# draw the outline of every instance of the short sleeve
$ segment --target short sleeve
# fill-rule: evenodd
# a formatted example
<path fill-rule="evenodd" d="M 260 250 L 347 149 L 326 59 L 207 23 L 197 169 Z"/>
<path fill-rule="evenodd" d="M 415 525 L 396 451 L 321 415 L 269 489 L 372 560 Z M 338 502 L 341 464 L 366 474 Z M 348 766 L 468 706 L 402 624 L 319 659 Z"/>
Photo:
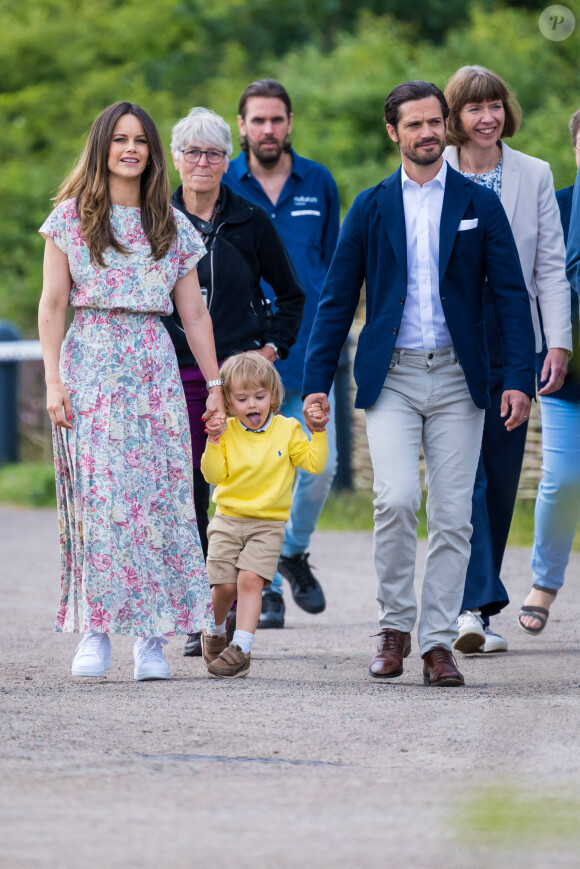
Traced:
<path fill-rule="evenodd" d="M 206 248 L 199 233 L 182 213 L 174 208 L 174 215 L 176 220 L 177 230 L 177 237 L 179 252 L 178 279 L 183 277 L 193 270 L 199 261 L 206 253 Z"/>
<path fill-rule="evenodd" d="M 63 253 L 68 254 L 69 236 L 72 221 L 76 220 L 76 212 L 74 200 L 68 200 L 55 207 L 55 208 L 39 229 L 39 233 L 51 238 Z"/>

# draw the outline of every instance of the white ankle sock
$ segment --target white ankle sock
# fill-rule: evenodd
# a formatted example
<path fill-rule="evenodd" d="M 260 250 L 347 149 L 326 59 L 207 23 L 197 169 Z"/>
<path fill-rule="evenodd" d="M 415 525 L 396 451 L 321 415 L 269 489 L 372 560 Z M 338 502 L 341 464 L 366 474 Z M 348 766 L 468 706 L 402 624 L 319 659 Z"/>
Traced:
<path fill-rule="evenodd" d="M 240 646 L 244 654 L 250 654 L 251 649 L 254 638 L 254 634 L 241 630 L 235 630 L 232 642 Z"/>
<path fill-rule="evenodd" d="M 215 637 L 219 636 L 223 636 L 226 632 L 226 623 L 224 620 L 224 623 L 219 625 L 216 624 L 215 628 L 208 631 L 209 636 Z"/>

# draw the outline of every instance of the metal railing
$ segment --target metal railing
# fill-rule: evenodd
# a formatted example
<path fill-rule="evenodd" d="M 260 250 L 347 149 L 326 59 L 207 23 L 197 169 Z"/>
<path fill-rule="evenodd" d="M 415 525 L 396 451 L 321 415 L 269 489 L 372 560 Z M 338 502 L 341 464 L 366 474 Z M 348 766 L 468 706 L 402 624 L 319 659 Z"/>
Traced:
<path fill-rule="evenodd" d="M 37 361 L 42 359 L 42 354 L 40 341 L 36 340 L 11 340 L 3 341 L 0 335 L 0 363 L 11 362 L 17 362 L 33 360 Z"/>
<path fill-rule="evenodd" d="M 17 328 L 7 321 L 0 321 L 0 465 L 19 460 L 18 440 L 18 389 L 19 363 L 42 360 L 41 346 L 39 340 L 19 340 Z M 338 457 L 337 473 L 334 482 L 334 489 L 353 488 L 351 457 L 352 444 L 351 433 L 351 413 L 349 389 L 351 364 L 350 359 L 351 340 L 347 339 L 341 355 L 335 381 L 336 421 Z"/>

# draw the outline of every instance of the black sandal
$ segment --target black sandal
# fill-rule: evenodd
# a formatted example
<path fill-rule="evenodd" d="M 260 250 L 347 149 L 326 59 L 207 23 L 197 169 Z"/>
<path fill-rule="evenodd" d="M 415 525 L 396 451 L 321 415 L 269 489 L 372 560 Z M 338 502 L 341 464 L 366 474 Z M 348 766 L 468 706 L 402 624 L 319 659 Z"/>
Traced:
<path fill-rule="evenodd" d="M 522 605 L 518 617 L 518 622 L 522 630 L 529 634 L 536 635 L 541 633 L 546 626 L 549 616 L 549 610 L 543 607 L 528 605 Z M 522 622 L 522 617 L 531 616 L 541 622 L 540 627 L 532 628 L 525 626 Z M 532 587 L 545 593 L 553 597 L 557 597 L 557 591 L 534 583 Z"/>

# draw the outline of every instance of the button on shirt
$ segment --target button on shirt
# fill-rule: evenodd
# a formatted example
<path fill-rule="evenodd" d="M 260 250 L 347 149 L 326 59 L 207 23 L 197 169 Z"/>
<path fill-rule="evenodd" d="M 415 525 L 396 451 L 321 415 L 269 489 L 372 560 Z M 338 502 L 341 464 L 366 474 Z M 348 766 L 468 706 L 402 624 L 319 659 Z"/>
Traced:
<path fill-rule="evenodd" d="M 439 251 L 440 225 L 447 170 L 445 159 L 435 178 L 421 186 L 410 179 L 402 166 L 401 173 L 403 201 L 405 217 L 407 248 L 407 295 L 404 311 L 395 347 L 400 348 L 426 350 L 453 345 L 446 323 L 439 292 Z"/>

